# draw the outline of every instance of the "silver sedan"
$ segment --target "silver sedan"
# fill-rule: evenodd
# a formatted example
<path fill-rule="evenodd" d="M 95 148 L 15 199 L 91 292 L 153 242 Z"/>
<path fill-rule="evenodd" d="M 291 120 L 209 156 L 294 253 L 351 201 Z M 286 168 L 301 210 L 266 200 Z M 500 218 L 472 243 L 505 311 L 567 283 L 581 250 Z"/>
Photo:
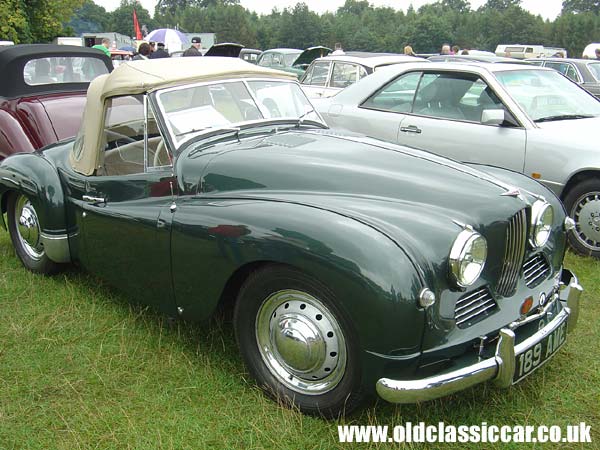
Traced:
<path fill-rule="evenodd" d="M 527 174 L 549 187 L 562 199 L 569 214 L 575 223 L 569 239 L 576 252 L 600 258 L 600 147 L 597 140 L 600 135 L 600 101 L 559 73 L 550 69 L 509 64 L 411 63 L 384 68 L 350 86 L 331 98 L 314 100 L 316 108 L 332 128 L 339 128 L 426 150 L 464 162 L 503 167 Z"/>

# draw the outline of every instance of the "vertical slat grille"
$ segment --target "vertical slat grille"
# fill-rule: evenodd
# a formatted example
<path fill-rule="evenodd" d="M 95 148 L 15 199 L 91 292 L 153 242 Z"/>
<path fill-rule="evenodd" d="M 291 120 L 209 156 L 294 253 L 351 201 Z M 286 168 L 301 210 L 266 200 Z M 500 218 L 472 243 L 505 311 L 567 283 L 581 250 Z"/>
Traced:
<path fill-rule="evenodd" d="M 543 280 L 547 279 L 551 271 L 550 267 L 545 257 L 541 254 L 537 254 L 526 261 L 523 266 L 524 276 L 526 284 L 528 288 L 533 288 L 540 284 Z"/>
<path fill-rule="evenodd" d="M 505 297 L 508 297 L 514 294 L 517 284 L 520 271 L 522 266 L 525 250 L 527 235 L 527 217 L 526 210 L 522 209 L 509 220 L 506 236 L 505 247 L 505 252 L 502 270 L 497 287 L 497 293 Z"/>
<path fill-rule="evenodd" d="M 485 287 L 464 296 L 457 301 L 455 308 L 455 315 L 456 325 L 460 328 L 465 328 L 480 320 L 488 315 L 498 307 L 487 287 Z"/>

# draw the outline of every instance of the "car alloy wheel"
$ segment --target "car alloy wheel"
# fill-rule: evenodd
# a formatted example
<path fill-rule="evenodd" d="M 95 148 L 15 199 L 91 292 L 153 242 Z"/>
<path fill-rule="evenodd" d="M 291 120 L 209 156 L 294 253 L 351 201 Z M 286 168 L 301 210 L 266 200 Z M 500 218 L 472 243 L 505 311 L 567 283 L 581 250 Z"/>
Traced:
<path fill-rule="evenodd" d="M 569 232 L 569 240 L 573 249 L 580 254 L 600 258 L 600 180 L 594 178 L 590 178 L 579 183 L 567 193 L 564 199 L 565 206 L 570 216 L 575 222 L 575 228 Z"/>
<path fill-rule="evenodd" d="M 589 192 L 577 199 L 572 212 L 572 216 L 576 222 L 575 235 L 582 245 L 593 251 L 600 251 L 600 192 Z"/>
<path fill-rule="evenodd" d="M 322 302 L 308 293 L 296 290 L 284 290 L 274 293 L 264 300 L 256 319 L 256 337 L 260 354 L 267 367 L 279 382 L 296 392 L 310 395 L 326 393 L 334 388 L 340 381 L 344 373 L 346 362 L 346 349 L 344 336 L 336 319 Z"/>

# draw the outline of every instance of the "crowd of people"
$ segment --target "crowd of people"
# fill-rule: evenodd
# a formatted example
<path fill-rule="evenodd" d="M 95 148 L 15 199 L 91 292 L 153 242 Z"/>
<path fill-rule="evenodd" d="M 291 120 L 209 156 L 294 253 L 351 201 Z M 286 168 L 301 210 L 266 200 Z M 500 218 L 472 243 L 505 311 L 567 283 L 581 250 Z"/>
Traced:
<path fill-rule="evenodd" d="M 153 59 L 168 58 L 171 56 L 165 46 L 165 43 L 161 42 L 142 42 L 139 46 L 136 52 L 132 55 L 126 55 L 124 59 L 127 60 L 138 60 Z M 182 53 L 182 57 L 198 56 L 202 56 L 201 50 L 202 46 L 201 37 L 193 37 L 189 48 Z M 111 41 L 107 38 L 103 38 L 100 44 L 97 44 L 92 47 L 103 52 L 110 57 L 114 56 L 111 52 Z"/>
<path fill-rule="evenodd" d="M 166 58 L 171 57 L 163 42 L 142 42 L 139 46 L 137 51 L 132 57 L 124 59 L 140 60 Z M 191 44 L 182 54 L 183 57 L 202 56 L 201 48 L 202 47 L 201 37 L 192 37 Z M 440 55 L 469 55 L 469 49 L 462 49 L 456 45 L 451 46 L 446 43 L 442 45 Z M 93 47 L 102 51 L 111 57 L 110 46 L 110 39 L 104 38 L 101 44 L 94 45 Z M 410 56 L 417 56 L 411 45 L 404 46 L 404 54 Z M 332 55 L 340 54 L 344 53 L 340 43 L 336 43 Z M 558 50 L 552 57 L 564 58 L 566 55 Z M 600 48 L 595 49 L 595 59 L 600 61 Z M 510 52 L 506 52 L 506 57 L 511 57 Z M 583 58 L 588 58 L 584 54 Z"/>

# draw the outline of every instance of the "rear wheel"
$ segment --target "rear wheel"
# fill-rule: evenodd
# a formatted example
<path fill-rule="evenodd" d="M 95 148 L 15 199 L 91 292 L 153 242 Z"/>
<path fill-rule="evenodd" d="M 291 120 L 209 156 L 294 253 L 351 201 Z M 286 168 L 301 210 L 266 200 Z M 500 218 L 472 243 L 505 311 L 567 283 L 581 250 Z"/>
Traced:
<path fill-rule="evenodd" d="M 595 178 L 591 178 L 581 182 L 571 189 L 565 198 L 565 204 L 568 214 L 574 219 L 576 224 L 575 229 L 569 232 L 569 241 L 573 249 L 579 254 L 592 256 L 596 258 L 600 258 L 600 179 Z"/>
<path fill-rule="evenodd" d="M 242 288 L 236 303 L 234 319 L 237 340 L 243 358 L 250 372 L 269 395 L 294 405 L 305 413 L 333 417 L 349 412 L 361 403 L 363 396 L 360 387 L 360 372 L 357 340 L 348 322 L 336 307 L 333 294 L 324 286 L 300 272 L 285 266 L 274 265 L 265 267 L 251 275 Z"/>
<path fill-rule="evenodd" d="M 11 239 L 17 255 L 26 268 L 34 272 L 45 274 L 51 274 L 57 272 L 61 266 L 49 259 L 45 252 L 41 239 L 41 228 L 38 216 L 34 207 L 27 197 L 21 194 L 12 193 L 8 199 L 7 206 L 7 212 L 8 226 Z"/>

